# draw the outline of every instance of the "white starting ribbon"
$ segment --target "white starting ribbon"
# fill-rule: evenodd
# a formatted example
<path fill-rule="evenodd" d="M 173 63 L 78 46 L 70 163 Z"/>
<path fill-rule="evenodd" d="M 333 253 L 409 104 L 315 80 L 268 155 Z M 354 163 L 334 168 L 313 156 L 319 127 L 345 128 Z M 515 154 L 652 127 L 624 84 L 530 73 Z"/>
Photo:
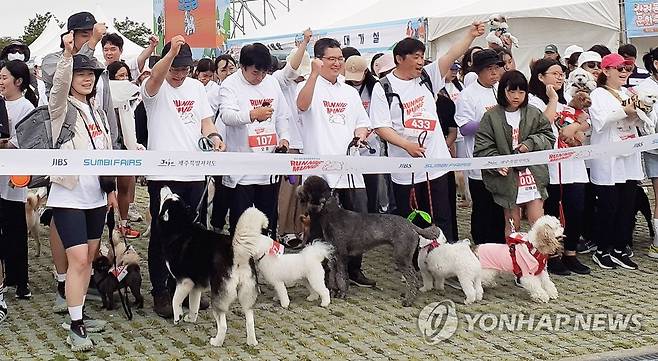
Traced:
<path fill-rule="evenodd" d="M 5 175 L 248 175 L 277 174 L 282 175 L 339 174 L 362 173 L 366 174 L 469 170 L 508 167 L 517 167 L 540 164 L 552 164 L 572 160 L 583 160 L 627 155 L 631 153 L 658 149 L 658 133 L 620 142 L 503 156 L 475 158 L 454 158 L 448 159 L 334 156 L 322 156 L 298 154 L 189 152 L 138 151 L 118 151 L 30 150 L 0 150 L 0 174 Z"/>

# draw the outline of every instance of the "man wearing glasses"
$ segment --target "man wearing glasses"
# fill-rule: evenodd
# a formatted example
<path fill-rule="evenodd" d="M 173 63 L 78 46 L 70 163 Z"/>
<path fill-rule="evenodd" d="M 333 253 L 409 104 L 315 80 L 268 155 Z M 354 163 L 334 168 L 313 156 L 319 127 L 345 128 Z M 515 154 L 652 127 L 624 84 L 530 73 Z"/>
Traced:
<path fill-rule="evenodd" d="M 311 64 L 311 73 L 307 81 L 300 83 L 298 87 L 297 106 L 300 112 L 302 121 L 302 138 L 305 154 L 328 155 L 344 155 L 353 139 L 358 138 L 361 142 L 367 138 L 370 122 L 357 90 L 340 79 L 340 74 L 344 67 L 345 60 L 339 42 L 330 38 L 321 38 L 314 45 L 315 58 Z M 362 174 L 350 174 L 336 175 L 322 175 L 331 188 L 335 190 L 344 209 L 367 214 L 367 195 Z M 348 258 L 348 274 L 351 282 L 361 287 L 373 287 L 375 282 L 365 277 L 361 269 L 362 256 L 354 256 Z M 357 156 L 358 150 L 350 148 Z"/>
<path fill-rule="evenodd" d="M 211 140 L 215 151 L 223 151 L 225 146 L 214 124 L 212 111 L 208 102 L 204 86 L 198 80 L 188 77 L 193 63 L 191 48 L 179 34 L 164 46 L 161 59 L 153 67 L 151 76 L 142 83 L 141 92 L 147 114 L 148 150 L 175 151 L 201 151 L 199 144 L 200 138 L 205 137 Z M 148 265 L 151 282 L 153 288 L 151 292 L 154 299 L 154 311 L 162 317 L 169 318 L 173 316 L 170 291 L 167 287 L 169 272 L 166 266 L 159 232 L 155 224 L 160 206 L 160 188 L 167 186 L 190 206 L 194 207 L 201 202 L 205 187 L 205 176 L 176 175 L 148 176 L 148 189 L 150 201 L 150 212 L 152 216 L 151 233 L 148 251 Z M 205 207 L 201 206 L 199 219 L 205 224 Z M 201 300 L 201 309 L 208 307 L 208 301 Z"/>
<path fill-rule="evenodd" d="M 267 73 L 273 62 L 268 48 L 259 42 L 242 47 L 240 54 L 240 69 L 225 79 L 221 84 L 219 117 L 226 126 L 227 149 L 231 152 L 253 153 L 254 158 L 263 153 L 286 152 L 289 148 L 289 132 L 290 110 L 277 79 Z M 265 213 L 269 221 L 269 235 L 276 239 L 278 195 L 278 177 L 270 174 L 263 175 L 232 175 L 223 177 L 223 184 L 232 190 L 229 218 L 229 230 L 232 235 L 239 217 L 247 208 L 254 206 Z"/>

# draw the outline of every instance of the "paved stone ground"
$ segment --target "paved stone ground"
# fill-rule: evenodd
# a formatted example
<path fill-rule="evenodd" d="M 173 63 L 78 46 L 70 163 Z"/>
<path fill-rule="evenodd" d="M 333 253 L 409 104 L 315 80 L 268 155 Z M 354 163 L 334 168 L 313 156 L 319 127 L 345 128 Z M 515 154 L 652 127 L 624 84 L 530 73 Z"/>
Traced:
<path fill-rule="evenodd" d="M 646 256 L 645 250 L 649 240 L 646 223 L 640 220 L 636 232 L 635 261 L 641 266 L 638 271 L 619 270 L 605 271 L 595 268 L 590 276 L 553 277 L 561 297 L 551 304 L 537 304 L 531 301 L 522 289 L 513 286 L 511 278 L 505 279 L 496 289 L 486 290 L 482 303 L 464 306 L 462 292 L 448 287 L 443 291 L 432 291 L 419 297 L 414 307 L 402 308 L 399 296 L 402 289 L 399 275 L 393 271 L 389 248 L 378 249 L 365 256 L 364 271 L 378 282 L 379 289 L 360 289 L 351 287 L 348 300 L 333 300 L 327 310 L 305 300 L 305 291 L 299 288 L 289 290 L 292 302 L 289 310 L 284 310 L 272 301 L 272 291 L 264 287 L 265 292 L 259 296 L 255 315 L 258 347 L 246 346 L 244 320 L 237 308 L 228 317 L 228 335 L 223 348 L 212 348 L 207 341 L 216 330 L 210 313 L 203 310 L 197 324 L 174 325 L 171 321 L 162 319 L 153 313 L 145 261 L 142 266 L 144 281 L 142 288 L 147 300 L 144 310 L 136 310 L 133 321 L 128 322 L 120 309 L 111 312 L 100 309 L 100 302 L 88 302 L 89 313 L 110 323 L 108 329 L 100 334 L 91 334 L 97 347 L 90 353 L 71 353 L 65 343 L 66 331 L 59 327 L 66 317 L 51 313 L 51 303 L 54 297 L 54 284 L 49 248 L 44 241 L 44 255 L 35 259 L 33 243 L 30 244 L 30 271 L 33 296 L 30 301 L 17 301 L 11 289 L 8 293 L 10 316 L 0 327 L 0 360 L 63 360 L 73 359 L 138 360 L 274 359 L 297 360 L 340 359 L 412 360 L 557 359 L 606 351 L 629 349 L 656 344 L 658 340 L 658 322 L 654 316 L 658 311 L 655 288 L 658 263 Z M 467 330 L 464 314 L 476 313 L 509 314 L 534 313 L 539 318 L 542 314 L 613 313 L 638 313 L 643 315 L 641 329 L 634 331 L 574 331 L 572 327 L 553 331 L 485 331 L 479 328 Z M 429 303 L 446 299 L 455 301 L 460 322 L 456 335 L 435 345 L 426 345 L 417 327 L 417 318 L 421 309 Z M 469 228 L 467 210 L 462 209 L 459 214 L 460 233 L 464 238 Z M 146 238 L 132 243 L 146 259 Z M 138 202 L 143 209 L 146 202 L 146 192 L 140 188 Z M 590 257 L 580 256 L 588 265 L 593 266 Z"/>

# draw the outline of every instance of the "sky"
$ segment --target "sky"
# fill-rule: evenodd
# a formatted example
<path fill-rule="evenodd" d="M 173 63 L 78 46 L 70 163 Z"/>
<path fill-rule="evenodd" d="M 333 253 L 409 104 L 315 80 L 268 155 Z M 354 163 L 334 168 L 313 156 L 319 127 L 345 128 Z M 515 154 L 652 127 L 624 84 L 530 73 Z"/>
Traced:
<path fill-rule="evenodd" d="M 12 1 L 12 5 L 2 12 L 0 24 L 0 36 L 9 36 L 16 37 L 23 34 L 24 27 L 28 22 L 30 18 L 34 17 L 36 13 L 44 14 L 49 11 L 53 13 L 60 21 L 65 23 L 68 16 L 76 12 L 83 11 L 89 11 L 94 13 L 98 5 L 99 5 L 108 18 L 107 22 L 113 18 L 123 19 L 128 16 L 132 21 L 143 22 L 150 28 L 152 25 L 152 8 L 153 0 L 105 0 L 101 1 L 93 0 L 3 0 L 1 1 L 6 2 Z"/>

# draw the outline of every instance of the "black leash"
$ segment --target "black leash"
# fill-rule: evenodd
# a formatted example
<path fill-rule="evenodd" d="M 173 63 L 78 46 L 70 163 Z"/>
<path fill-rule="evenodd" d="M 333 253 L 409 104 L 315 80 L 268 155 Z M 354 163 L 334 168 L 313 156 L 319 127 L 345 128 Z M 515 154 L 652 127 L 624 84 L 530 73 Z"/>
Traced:
<path fill-rule="evenodd" d="M 109 239 L 113 254 L 114 254 L 113 261 L 114 269 L 118 270 L 116 261 L 117 255 L 114 244 L 112 238 L 113 231 L 116 225 L 114 217 L 114 210 L 112 207 L 107 213 L 106 222 L 109 234 Z M 128 320 L 133 320 L 133 315 L 130 304 L 127 299 L 128 289 L 127 285 L 124 283 L 124 292 L 121 291 L 120 285 L 117 290 L 120 296 L 122 307 L 126 316 Z M 128 249 L 128 245 L 124 235 L 122 233 L 122 237 L 126 245 L 126 249 Z"/>

